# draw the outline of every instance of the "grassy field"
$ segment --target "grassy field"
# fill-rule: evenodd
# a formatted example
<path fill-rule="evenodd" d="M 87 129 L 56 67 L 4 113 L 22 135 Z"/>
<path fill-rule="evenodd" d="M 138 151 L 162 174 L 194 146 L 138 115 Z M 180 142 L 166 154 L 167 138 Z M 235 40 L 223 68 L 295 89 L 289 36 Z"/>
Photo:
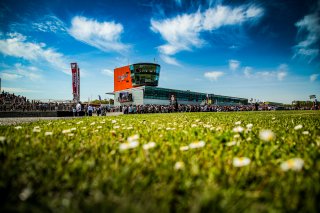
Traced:
<path fill-rule="evenodd" d="M 197 113 L 130 115 L 114 117 L 101 117 L 79 118 L 69 120 L 43 121 L 15 126 L 0 126 L 0 212 L 9 211 L 56 212 L 93 212 L 97 211 L 114 212 L 320 212 L 320 112 L 308 111 L 284 112 L 272 112 Z"/>

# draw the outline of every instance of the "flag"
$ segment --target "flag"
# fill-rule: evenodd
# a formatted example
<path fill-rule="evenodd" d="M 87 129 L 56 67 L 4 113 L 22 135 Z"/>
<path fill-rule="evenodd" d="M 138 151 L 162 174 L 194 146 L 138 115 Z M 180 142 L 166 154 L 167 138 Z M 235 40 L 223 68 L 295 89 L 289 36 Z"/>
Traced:
<path fill-rule="evenodd" d="M 102 96 L 98 95 L 100 101 L 101 101 L 101 97 Z"/>
<path fill-rule="evenodd" d="M 312 99 L 316 98 L 316 95 L 311 95 L 309 96 L 311 100 Z"/>

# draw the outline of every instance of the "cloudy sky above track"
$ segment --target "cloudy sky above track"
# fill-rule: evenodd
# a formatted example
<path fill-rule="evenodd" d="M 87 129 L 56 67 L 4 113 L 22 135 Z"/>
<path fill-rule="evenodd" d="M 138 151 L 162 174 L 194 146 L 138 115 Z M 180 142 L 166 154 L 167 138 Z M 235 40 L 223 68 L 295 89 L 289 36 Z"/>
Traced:
<path fill-rule="evenodd" d="M 3 89 L 34 99 L 51 99 L 68 100 L 72 99 L 70 62 L 78 62 L 81 70 L 81 100 L 97 99 L 99 94 L 106 99 L 105 93 L 113 91 L 113 82 L 112 69 L 132 63 L 147 62 L 158 62 L 161 66 L 159 87 L 164 87 L 256 99 L 263 101 L 271 101 L 289 103 L 294 100 L 307 100 L 308 96 L 314 94 L 320 96 L 320 0 L 292 1 L 225 1 L 219 0 L 197 1 L 169 0 L 163 1 L 37 1 L 4 1 L 0 2 L 0 74 Z"/>

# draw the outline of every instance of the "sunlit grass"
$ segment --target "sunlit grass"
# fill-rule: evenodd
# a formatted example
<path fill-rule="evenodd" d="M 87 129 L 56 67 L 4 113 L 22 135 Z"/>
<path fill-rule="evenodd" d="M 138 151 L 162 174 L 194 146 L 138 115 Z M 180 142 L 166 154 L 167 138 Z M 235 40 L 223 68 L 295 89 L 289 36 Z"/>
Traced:
<path fill-rule="evenodd" d="M 101 117 L 79 118 L 68 120 L 45 121 L 14 126 L 0 126 L 0 210 L 10 211 L 77 211 L 160 212 L 178 211 L 183 212 L 265 212 L 292 211 L 315 212 L 319 209 L 320 183 L 320 113 L 312 111 L 299 111 L 297 112 L 247 112 L 225 113 L 189 113 L 167 114 L 131 115 L 112 117 Z"/>

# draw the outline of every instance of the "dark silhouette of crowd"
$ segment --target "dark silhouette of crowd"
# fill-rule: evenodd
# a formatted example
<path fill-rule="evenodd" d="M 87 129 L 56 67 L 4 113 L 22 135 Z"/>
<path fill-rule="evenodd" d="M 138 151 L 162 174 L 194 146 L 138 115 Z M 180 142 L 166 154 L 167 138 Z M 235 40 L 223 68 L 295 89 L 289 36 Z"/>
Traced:
<path fill-rule="evenodd" d="M 92 107 L 86 104 L 81 104 L 80 109 L 86 116 L 87 114 L 88 108 L 92 108 L 92 112 L 98 115 L 104 115 L 109 112 L 122 112 L 125 114 L 133 114 L 156 113 L 190 112 L 219 112 L 242 111 L 256 111 L 279 110 L 315 110 L 319 109 L 317 101 L 315 100 L 312 107 L 306 106 L 293 105 L 284 107 L 285 106 L 271 106 L 266 104 L 260 103 L 253 103 L 246 105 L 206 105 L 208 104 L 200 105 L 186 105 L 182 104 L 162 105 L 132 105 L 112 107 L 108 106 L 102 106 Z M 76 110 L 76 106 L 74 103 L 70 102 L 63 103 L 59 102 L 43 102 L 34 100 L 30 100 L 23 96 L 8 93 L 3 91 L 0 95 L 0 111 L 70 111 L 74 113 L 78 114 L 79 109 Z"/>
<path fill-rule="evenodd" d="M 71 111 L 73 106 L 68 103 L 49 102 L 45 102 L 34 100 L 30 100 L 23 96 L 17 95 L 6 92 L 3 91 L 0 95 L 0 111 L 59 111 Z"/>

